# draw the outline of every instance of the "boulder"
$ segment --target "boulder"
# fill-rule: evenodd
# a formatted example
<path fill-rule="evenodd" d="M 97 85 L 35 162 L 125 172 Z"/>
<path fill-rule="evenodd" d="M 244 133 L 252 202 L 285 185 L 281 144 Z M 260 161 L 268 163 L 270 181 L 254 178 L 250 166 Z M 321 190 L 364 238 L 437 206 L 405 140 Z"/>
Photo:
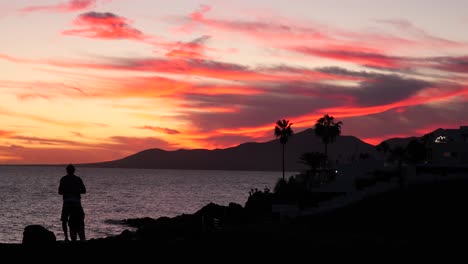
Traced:
<path fill-rule="evenodd" d="M 26 226 L 23 233 L 23 237 L 22 244 L 29 245 L 35 244 L 36 245 L 54 244 L 56 241 L 56 237 L 54 233 L 48 230 L 42 226 L 40 225 L 29 225 L 27 226 Z"/>

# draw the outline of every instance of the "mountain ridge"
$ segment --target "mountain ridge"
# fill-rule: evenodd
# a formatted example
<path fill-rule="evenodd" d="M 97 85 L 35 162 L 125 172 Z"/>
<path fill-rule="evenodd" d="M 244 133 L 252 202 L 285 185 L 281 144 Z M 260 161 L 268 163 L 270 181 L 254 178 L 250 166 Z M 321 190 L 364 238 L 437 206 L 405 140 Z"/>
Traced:
<path fill-rule="evenodd" d="M 147 149 L 117 160 L 95 163 L 80 164 L 81 166 L 94 167 L 127 168 L 172 169 L 229 170 L 264 171 L 277 171 L 282 170 L 281 153 L 282 149 L 278 139 L 265 142 L 248 142 L 242 143 L 236 146 L 223 149 L 215 149 L 211 150 L 205 149 L 181 149 L 170 151 L 163 150 L 157 148 Z M 291 171 L 300 171 L 306 167 L 298 162 L 301 154 L 307 152 L 322 152 L 324 148 L 322 140 L 314 134 L 314 129 L 308 129 L 292 135 L 285 147 L 285 169 Z M 359 153 L 369 153 L 374 154 L 375 150 L 374 146 L 364 142 L 358 138 L 353 136 L 339 136 L 334 143 L 328 145 L 330 158 L 339 162 L 346 162 L 358 157 Z"/>
<path fill-rule="evenodd" d="M 259 171 L 282 171 L 281 153 L 282 149 L 278 139 L 265 142 L 245 142 L 233 147 L 222 149 L 181 149 L 170 151 L 157 148 L 147 149 L 117 160 L 94 163 L 80 164 L 81 166 L 94 167 L 119 168 L 175 169 L 218 170 Z M 306 152 L 323 152 L 324 148 L 322 140 L 314 134 L 314 129 L 310 128 L 294 134 L 290 138 L 285 147 L 285 171 L 300 171 L 306 168 L 304 164 L 299 163 L 299 156 Z M 359 159 L 359 154 L 364 153 L 370 154 L 370 158 L 383 159 L 382 154 L 378 153 L 375 146 L 367 143 L 354 136 L 346 135 L 337 137 L 335 142 L 327 146 L 330 159 L 336 164 L 342 164 L 351 163 Z M 411 141 L 422 137 L 411 136 L 404 138 L 390 138 L 383 141 L 388 143 L 391 149 L 398 145 L 405 146 Z M 430 133 L 443 133 L 445 129 L 439 128 Z"/>

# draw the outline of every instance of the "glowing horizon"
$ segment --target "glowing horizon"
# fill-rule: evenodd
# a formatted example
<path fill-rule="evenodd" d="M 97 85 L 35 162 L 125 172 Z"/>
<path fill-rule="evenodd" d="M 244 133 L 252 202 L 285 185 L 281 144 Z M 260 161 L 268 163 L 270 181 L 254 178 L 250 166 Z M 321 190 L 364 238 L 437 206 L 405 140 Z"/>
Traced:
<path fill-rule="evenodd" d="M 297 0 L 293 4 L 282 1 L 239 1 L 228 3 L 213 0 L 178 3 L 164 1 L 142 0 L 134 2 L 119 0 L 32 0 L 0 3 L 0 41 L 0 116 L 2 123 L 0 130 L 0 164 L 20 164 L 43 163 L 52 164 L 98 162 L 121 158 L 146 149 L 159 148 L 166 150 L 204 148 L 210 149 L 231 147 L 249 141 L 263 142 L 274 139 L 273 130 L 276 119 L 287 119 L 294 123 L 293 130 L 299 132 L 313 126 L 318 117 L 328 113 L 344 123 L 342 134 L 355 136 L 372 145 L 391 137 L 420 136 L 437 128 L 457 128 L 468 123 L 468 40 L 462 25 L 468 23 L 468 1 L 437 1 L 428 6 L 424 1 L 376 1 L 364 0 L 342 3 L 339 8 L 324 1 Z"/>

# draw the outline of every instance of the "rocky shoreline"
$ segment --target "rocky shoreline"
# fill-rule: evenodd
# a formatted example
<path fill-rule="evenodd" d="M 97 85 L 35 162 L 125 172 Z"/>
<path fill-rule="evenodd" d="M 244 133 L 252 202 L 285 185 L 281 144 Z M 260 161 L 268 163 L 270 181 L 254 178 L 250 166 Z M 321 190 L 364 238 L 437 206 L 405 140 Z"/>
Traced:
<path fill-rule="evenodd" d="M 409 250 L 434 248 L 441 249 L 455 248 L 466 243 L 462 242 L 468 233 L 468 217 L 464 212 L 465 202 L 468 197 L 468 180 L 452 180 L 403 188 L 371 197 L 337 210 L 317 215 L 292 218 L 285 218 L 271 213 L 271 202 L 269 212 L 263 205 L 247 203 L 245 207 L 232 203 L 227 206 L 222 206 L 210 203 L 195 213 L 180 215 L 172 218 L 162 217 L 157 219 L 141 218 L 123 220 L 121 223 L 137 229 L 133 232 L 127 230 L 116 236 L 90 240 L 85 242 L 66 243 L 61 241 L 52 243 L 0 244 L 0 253 L 23 255 L 29 250 L 40 248 L 48 252 L 62 254 L 91 254 L 116 256 L 129 254 L 144 255 L 158 254 L 175 250 L 183 252 L 217 252 L 232 253 L 242 249 L 239 253 L 245 253 L 249 251 L 274 253 L 283 254 L 285 249 L 291 250 L 306 247 L 316 253 L 321 253 L 336 250 L 356 251 L 365 250 L 402 252 Z"/>

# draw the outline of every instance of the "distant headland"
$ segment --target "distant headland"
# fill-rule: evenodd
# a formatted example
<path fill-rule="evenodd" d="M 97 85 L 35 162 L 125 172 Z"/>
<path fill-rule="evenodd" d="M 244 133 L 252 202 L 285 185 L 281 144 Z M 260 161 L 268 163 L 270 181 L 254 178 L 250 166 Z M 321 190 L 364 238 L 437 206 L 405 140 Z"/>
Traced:
<path fill-rule="evenodd" d="M 271 171 L 282 171 L 281 156 L 281 143 L 276 139 L 267 142 L 259 143 L 244 143 L 232 148 L 210 150 L 202 149 L 167 151 L 160 149 L 148 149 L 118 160 L 96 163 L 82 164 L 79 166 L 109 168 L 136 168 L 159 169 L 183 169 L 206 170 Z M 381 161 L 385 160 L 385 155 L 378 151 L 377 147 L 363 141 L 355 136 L 337 136 L 335 143 L 329 146 L 329 158 L 337 164 L 349 164 L 363 157 Z M 323 152 L 323 144 L 320 138 L 315 135 L 313 129 L 307 129 L 291 136 L 286 147 L 285 167 L 290 171 L 302 171 L 306 166 L 298 161 L 304 152 Z M 461 126 L 460 129 L 439 129 L 427 134 L 436 139 L 439 137 L 451 139 L 453 144 L 447 144 L 443 146 L 457 145 L 457 142 L 466 140 L 465 126 Z M 406 146 L 409 142 L 418 137 L 408 137 L 406 138 L 396 138 L 388 139 L 382 142 L 392 147 L 401 146 Z"/>

